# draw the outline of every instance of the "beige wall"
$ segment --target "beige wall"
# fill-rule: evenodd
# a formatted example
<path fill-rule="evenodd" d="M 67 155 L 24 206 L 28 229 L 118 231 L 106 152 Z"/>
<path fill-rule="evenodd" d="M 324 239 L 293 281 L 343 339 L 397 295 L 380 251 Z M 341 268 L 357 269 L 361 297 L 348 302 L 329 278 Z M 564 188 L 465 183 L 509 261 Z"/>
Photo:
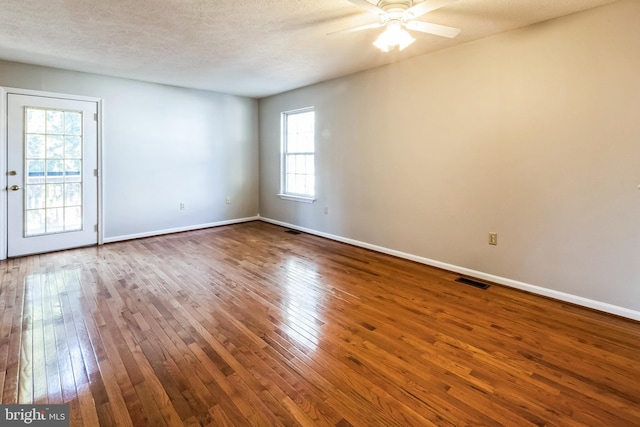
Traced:
<path fill-rule="evenodd" d="M 614 4 L 388 66 L 260 100 L 260 213 L 265 218 L 451 265 L 525 285 L 549 295 L 568 298 L 615 312 L 640 311 L 640 190 L 640 104 L 640 1 L 620 0 Z M 317 201 L 311 205 L 278 199 L 279 184 L 280 112 L 313 105 L 317 112 Z M 498 232 L 498 246 L 487 245 L 487 232 Z"/>
<path fill-rule="evenodd" d="M 0 61 L 0 86 L 96 97 L 104 100 L 103 134 L 104 238 L 108 241 L 192 228 L 233 220 L 256 216 L 258 212 L 258 142 L 257 101 L 249 98 L 161 85 L 9 62 Z M 232 204 L 226 205 L 226 196 L 231 197 Z M 180 202 L 185 203 L 185 210 L 179 210 Z"/>

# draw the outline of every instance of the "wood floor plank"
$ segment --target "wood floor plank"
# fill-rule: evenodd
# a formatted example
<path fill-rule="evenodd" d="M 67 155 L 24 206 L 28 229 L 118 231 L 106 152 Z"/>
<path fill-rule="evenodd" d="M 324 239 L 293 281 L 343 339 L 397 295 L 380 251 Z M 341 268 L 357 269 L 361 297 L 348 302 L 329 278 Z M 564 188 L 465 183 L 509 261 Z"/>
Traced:
<path fill-rule="evenodd" d="M 113 425 L 128 427 L 133 425 L 132 417 L 128 410 L 123 394 L 118 386 L 115 373 L 109 360 L 101 361 L 101 372 L 104 379 L 104 382 L 109 401 L 102 405 L 102 414 L 112 420 Z M 100 420 L 102 425 L 104 420 Z"/>
<path fill-rule="evenodd" d="M 44 365 L 46 372 L 47 391 L 45 397 L 48 399 L 46 403 L 59 404 L 63 402 L 60 378 L 60 370 L 57 356 L 55 320 L 55 314 L 59 305 L 59 298 L 56 284 L 46 280 L 43 284 L 43 295 L 42 302 L 44 311 L 42 316 L 46 319 L 44 329 L 44 348 L 45 360 Z"/>
<path fill-rule="evenodd" d="M 96 401 L 92 398 L 91 389 L 87 384 L 78 387 L 77 411 L 78 419 L 79 421 L 70 423 L 73 425 L 96 426 L 101 424 L 100 423 L 96 406 Z"/>
<path fill-rule="evenodd" d="M 259 221 L 8 260 L 0 263 L 0 388 L 2 403 L 68 403 L 72 427 L 79 426 L 378 426 L 458 426 L 462 425 L 549 426 L 640 426 L 640 341 L 640 323 L 496 285 L 484 291 L 455 282 L 458 274 L 306 234 L 290 235 L 281 227 Z"/>
<path fill-rule="evenodd" d="M 5 265 L 5 271 L 0 282 L 0 307 L 2 311 L 2 315 L 0 318 L 0 364 L 5 367 L 9 367 L 9 345 L 13 324 L 14 314 L 20 311 L 15 309 L 15 303 L 17 290 L 13 279 L 12 281 L 11 269 Z M 8 373 L 6 369 L 0 371 L 0 402 L 4 402 L 3 397 Z"/>

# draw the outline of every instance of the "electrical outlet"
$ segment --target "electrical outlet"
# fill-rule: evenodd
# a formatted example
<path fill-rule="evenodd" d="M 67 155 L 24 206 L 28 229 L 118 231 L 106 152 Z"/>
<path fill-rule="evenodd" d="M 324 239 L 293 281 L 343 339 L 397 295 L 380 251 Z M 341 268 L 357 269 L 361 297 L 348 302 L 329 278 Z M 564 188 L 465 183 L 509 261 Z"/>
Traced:
<path fill-rule="evenodd" d="M 497 245 L 497 233 L 493 232 L 490 232 L 489 235 L 489 244 L 492 245 Z"/>
<path fill-rule="evenodd" d="M 180 210 L 185 210 L 185 204 L 182 202 L 180 202 L 179 207 Z"/>
<path fill-rule="evenodd" d="M 329 212 L 329 208 L 330 207 L 326 206 L 324 208 L 324 214 L 328 214 Z"/>
<path fill-rule="evenodd" d="M 226 204 L 231 204 L 231 199 L 230 197 L 226 197 Z"/>

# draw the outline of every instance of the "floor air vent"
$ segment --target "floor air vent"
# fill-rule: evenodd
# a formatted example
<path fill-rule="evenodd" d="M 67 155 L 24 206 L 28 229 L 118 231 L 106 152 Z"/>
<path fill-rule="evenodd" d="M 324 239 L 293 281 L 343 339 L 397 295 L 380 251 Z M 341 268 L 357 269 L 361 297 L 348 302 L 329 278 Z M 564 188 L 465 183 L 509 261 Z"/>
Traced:
<path fill-rule="evenodd" d="M 486 289 L 490 287 L 490 285 L 470 279 L 462 277 L 458 277 L 460 278 L 455 279 L 455 281 L 461 283 L 481 289 Z"/>
<path fill-rule="evenodd" d="M 290 230 L 286 230 L 285 232 L 293 235 L 298 235 L 302 233 L 300 232 L 295 230 L 289 229 Z"/>

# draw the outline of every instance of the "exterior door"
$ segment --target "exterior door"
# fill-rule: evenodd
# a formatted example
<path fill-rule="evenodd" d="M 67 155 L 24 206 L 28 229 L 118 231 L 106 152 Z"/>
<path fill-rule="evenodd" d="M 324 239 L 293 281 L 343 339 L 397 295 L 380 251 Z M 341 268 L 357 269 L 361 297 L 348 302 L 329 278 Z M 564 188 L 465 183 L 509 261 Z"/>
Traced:
<path fill-rule="evenodd" d="M 8 257 L 12 257 L 97 244 L 98 189 L 97 174 L 97 102 L 28 95 L 8 94 L 7 111 L 7 165 L 8 169 L 7 184 Z"/>

